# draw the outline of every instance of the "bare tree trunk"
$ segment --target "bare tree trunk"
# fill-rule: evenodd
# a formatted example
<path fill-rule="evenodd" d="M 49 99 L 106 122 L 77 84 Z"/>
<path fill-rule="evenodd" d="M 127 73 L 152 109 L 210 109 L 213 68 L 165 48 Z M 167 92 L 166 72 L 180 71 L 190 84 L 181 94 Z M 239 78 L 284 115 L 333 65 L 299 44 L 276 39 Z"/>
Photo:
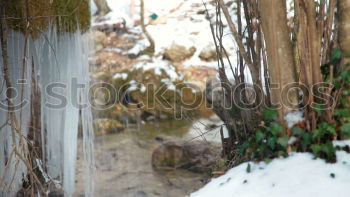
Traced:
<path fill-rule="evenodd" d="M 312 130 L 316 128 L 317 121 L 316 118 L 316 114 L 314 110 L 310 108 L 310 104 L 314 103 L 316 98 L 315 93 L 312 88 L 315 85 L 322 82 L 322 76 L 320 67 L 321 65 L 321 38 L 324 28 L 324 19 L 317 20 L 316 8 L 314 2 L 307 0 L 294 0 L 295 16 L 296 30 L 295 28 L 296 40 L 296 53 L 298 54 L 296 60 L 297 65 L 301 65 L 297 68 L 297 72 L 300 73 L 300 82 L 307 87 L 309 91 L 308 97 L 309 98 L 305 99 L 306 104 L 309 104 L 306 109 L 306 115 L 310 121 L 311 125 L 310 126 Z M 324 14 L 324 8 L 320 8 L 319 12 L 320 16 Z"/>
<path fill-rule="evenodd" d="M 104 16 L 105 15 L 111 11 L 110 6 L 109 8 L 108 4 L 106 0 L 94 0 L 95 3 L 98 9 L 97 13 L 96 14 L 100 16 Z"/>
<path fill-rule="evenodd" d="M 296 91 L 290 91 L 288 95 L 287 92 L 282 92 L 282 88 L 288 85 L 288 84 L 296 82 L 295 77 L 293 55 L 293 48 L 290 39 L 290 33 L 287 25 L 286 2 L 282 0 L 262 0 L 259 2 L 259 6 L 262 23 L 262 27 L 266 43 L 269 67 L 269 75 L 271 78 L 271 84 L 275 84 L 279 87 L 271 87 L 271 101 L 273 105 L 280 104 L 278 108 L 280 120 L 283 124 L 283 118 L 288 112 L 292 111 L 295 106 L 290 105 L 288 106 L 285 104 L 290 103 L 297 104 L 297 95 Z"/>
<path fill-rule="evenodd" d="M 135 16 L 136 12 L 135 7 L 135 0 L 131 0 L 130 5 L 130 16 L 133 21 L 135 20 Z"/>
<path fill-rule="evenodd" d="M 145 11 L 143 10 L 145 10 L 144 5 L 144 0 L 141 0 L 141 7 L 140 5 L 141 13 L 141 27 L 143 32 L 146 36 L 150 44 L 150 45 L 144 52 L 146 53 L 153 54 L 155 50 L 155 43 L 153 39 L 147 30 L 145 25 L 144 18 Z"/>
<path fill-rule="evenodd" d="M 349 64 L 350 64 L 350 1 L 348 0 L 338 0 L 339 23 L 339 32 L 338 30 L 339 42 L 340 46 L 344 54 L 343 55 L 343 61 L 344 65 Z"/>

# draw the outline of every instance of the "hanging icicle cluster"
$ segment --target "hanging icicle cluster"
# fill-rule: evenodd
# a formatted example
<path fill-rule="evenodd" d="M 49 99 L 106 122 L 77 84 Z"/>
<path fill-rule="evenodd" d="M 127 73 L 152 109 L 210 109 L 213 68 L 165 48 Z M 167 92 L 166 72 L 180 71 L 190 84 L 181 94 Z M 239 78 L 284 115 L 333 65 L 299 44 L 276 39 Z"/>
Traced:
<path fill-rule="evenodd" d="M 0 85 L 0 196 L 47 196 L 51 191 L 60 192 L 66 196 L 71 196 L 74 191 L 78 128 L 83 132 L 83 141 L 86 164 L 86 174 L 91 177 L 92 164 L 92 139 L 93 135 L 91 110 L 88 104 L 89 71 L 88 60 L 88 37 L 86 33 L 90 23 L 90 12 L 88 0 L 59 0 L 55 1 L 37 0 L 14 0 L 0 3 L 1 14 Z M 91 196 L 92 192 L 91 178 L 86 176 L 87 183 L 86 196 Z"/>

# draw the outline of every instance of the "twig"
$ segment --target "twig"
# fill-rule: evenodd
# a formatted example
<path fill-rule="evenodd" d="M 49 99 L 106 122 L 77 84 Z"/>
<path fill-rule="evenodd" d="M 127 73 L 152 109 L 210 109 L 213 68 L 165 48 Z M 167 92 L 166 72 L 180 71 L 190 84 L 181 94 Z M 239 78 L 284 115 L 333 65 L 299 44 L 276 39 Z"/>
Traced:
<path fill-rule="evenodd" d="M 238 46 L 240 55 L 244 58 L 244 60 L 248 66 L 251 71 L 253 80 L 253 82 L 257 84 L 257 77 L 253 75 L 259 74 L 256 72 L 258 72 L 254 65 L 253 64 L 243 44 L 241 36 L 239 35 L 237 30 L 232 20 L 227 7 L 223 0 L 217 0 L 219 3 L 219 5 L 221 8 L 225 17 L 229 27 Z"/>

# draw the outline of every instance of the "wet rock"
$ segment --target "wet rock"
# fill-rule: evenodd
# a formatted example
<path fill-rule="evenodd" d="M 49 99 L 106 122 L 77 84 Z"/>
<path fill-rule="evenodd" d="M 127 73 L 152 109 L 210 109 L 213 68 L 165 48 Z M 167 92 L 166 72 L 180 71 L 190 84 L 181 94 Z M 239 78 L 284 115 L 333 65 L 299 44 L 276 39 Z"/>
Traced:
<path fill-rule="evenodd" d="M 178 62 L 186 59 L 192 56 L 196 52 L 196 48 L 195 47 L 187 48 L 184 46 L 179 45 L 175 44 L 173 44 L 170 48 L 166 49 L 164 54 L 164 58 L 174 62 Z"/>
<path fill-rule="evenodd" d="M 163 143 L 153 152 L 152 157 L 152 163 L 155 169 L 175 169 L 179 168 L 188 170 L 194 172 L 200 172 L 198 173 L 206 172 L 212 168 L 220 158 L 220 153 L 219 148 L 207 142 L 201 141 L 193 141 L 189 142 L 181 140 L 173 140 L 171 141 L 167 141 Z"/>
<path fill-rule="evenodd" d="M 204 48 L 199 55 L 199 58 L 204 61 L 215 61 L 217 58 L 216 50 L 211 48 Z"/>
<path fill-rule="evenodd" d="M 100 135 L 104 134 L 115 133 L 122 130 L 124 127 L 119 121 L 110 119 L 98 119 L 94 120 L 95 135 Z"/>

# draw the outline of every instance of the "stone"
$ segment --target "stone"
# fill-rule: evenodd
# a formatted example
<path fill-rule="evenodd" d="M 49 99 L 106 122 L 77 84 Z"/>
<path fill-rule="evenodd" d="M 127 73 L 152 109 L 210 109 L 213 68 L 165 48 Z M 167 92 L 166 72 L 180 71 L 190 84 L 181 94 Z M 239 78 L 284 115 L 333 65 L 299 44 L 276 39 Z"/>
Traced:
<path fill-rule="evenodd" d="M 220 151 L 218 147 L 208 142 L 200 141 L 169 140 L 162 143 L 159 147 L 155 149 L 152 155 L 152 164 L 155 169 L 183 169 L 195 172 L 201 173 L 209 171 L 216 163 L 220 158 Z"/>
<path fill-rule="evenodd" d="M 199 57 L 200 59 L 204 61 L 213 61 L 217 60 L 217 56 L 216 51 L 217 50 L 209 48 L 205 48 L 200 52 Z"/>
<path fill-rule="evenodd" d="M 94 121 L 95 135 L 99 135 L 111 133 L 115 133 L 125 128 L 124 127 L 119 121 L 110 119 L 97 119 L 95 120 Z"/>
<path fill-rule="evenodd" d="M 100 31 L 93 31 L 92 35 L 91 35 L 93 39 L 94 43 L 95 50 L 98 51 L 102 49 L 103 49 L 106 44 L 108 40 L 107 41 L 107 37 L 105 33 Z"/>
<path fill-rule="evenodd" d="M 167 59 L 174 62 L 179 62 L 184 60 L 192 56 L 193 56 L 196 51 L 196 49 L 195 47 L 187 48 L 184 46 L 176 44 L 173 44 L 170 48 L 166 49 L 164 53 L 164 59 Z"/>

